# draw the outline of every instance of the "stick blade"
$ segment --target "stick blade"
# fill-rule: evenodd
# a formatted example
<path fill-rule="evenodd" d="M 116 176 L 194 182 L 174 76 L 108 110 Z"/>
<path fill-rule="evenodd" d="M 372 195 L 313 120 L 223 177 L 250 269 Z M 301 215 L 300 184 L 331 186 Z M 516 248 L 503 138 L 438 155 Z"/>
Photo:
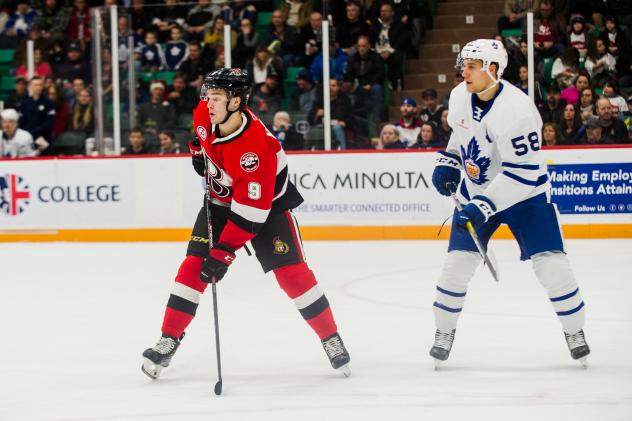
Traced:
<path fill-rule="evenodd" d="M 221 395 L 222 391 L 222 380 L 221 380 L 217 382 L 214 387 L 214 391 L 215 395 Z"/>

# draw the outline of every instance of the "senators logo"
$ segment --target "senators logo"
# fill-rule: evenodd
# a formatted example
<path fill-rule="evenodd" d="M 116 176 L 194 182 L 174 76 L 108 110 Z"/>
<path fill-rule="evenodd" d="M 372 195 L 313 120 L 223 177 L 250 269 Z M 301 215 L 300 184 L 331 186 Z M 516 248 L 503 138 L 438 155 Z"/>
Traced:
<path fill-rule="evenodd" d="M 206 129 L 202 126 L 197 126 L 196 131 L 197 134 L 199 139 L 203 141 L 205 141 L 207 138 L 207 133 Z"/>
<path fill-rule="evenodd" d="M 288 244 L 284 242 L 278 237 L 274 237 L 273 242 L 273 244 L 274 248 L 273 253 L 277 255 L 286 254 L 289 252 L 290 248 Z"/>
<path fill-rule="evenodd" d="M 258 168 L 259 164 L 259 159 L 257 154 L 252 152 L 247 152 L 241 156 L 240 161 L 240 165 L 243 170 L 247 172 L 253 172 Z"/>
<path fill-rule="evenodd" d="M 207 183 L 213 193 L 218 197 L 226 197 L 230 196 L 232 192 L 231 188 L 224 185 L 220 181 L 224 179 L 224 173 L 211 159 L 207 159 L 208 166 Z"/>

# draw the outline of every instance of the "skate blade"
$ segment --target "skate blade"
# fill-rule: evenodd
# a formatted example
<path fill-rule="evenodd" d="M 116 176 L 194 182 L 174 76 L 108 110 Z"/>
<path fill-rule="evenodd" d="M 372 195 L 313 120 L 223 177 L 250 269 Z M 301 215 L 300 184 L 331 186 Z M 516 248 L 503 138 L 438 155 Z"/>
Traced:
<path fill-rule="evenodd" d="M 434 371 L 438 371 L 440 368 L 443 361 L 438 359 L 434 359 Z"/>
<path fill-rule="evenodd" d="M 154 363 L 150 360 L 146 358 L 145 358 L 143 363 L 141 367 L 142 372 L 152 379 L 155 380 L 160 376 L 161 371 L 163 367 Z"/>
<path fill-rule="evenodd" d="M 349 377 L 351 375 L 351 371 L 349 366 L 350 365 L 346 364 L 336 369 L 339 370 L 345 377 Z"/>
<path fill-rule="evenodd" d="M 588 367 L 587 357 L 581 357 L 583 358 L 579 358 L 578 360 L 584 369 L 587 369 Z"/>

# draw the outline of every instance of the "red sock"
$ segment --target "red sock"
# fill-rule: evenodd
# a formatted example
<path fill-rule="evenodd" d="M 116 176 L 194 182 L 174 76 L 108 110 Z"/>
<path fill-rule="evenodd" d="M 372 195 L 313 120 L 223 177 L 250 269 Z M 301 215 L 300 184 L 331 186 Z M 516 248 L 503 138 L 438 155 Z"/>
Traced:
<path fill-rule="evenodd" d="M 327 299 L 323 292 L 318 285 L 317 281 L 313 273 L 309 268 L 305 262 L 298 264 L 286 266 L 274 270 L 275 275 L 280 286 L 295 303 L 299 311 L 303 317 L 312 328 L 321 340 L 337 332 L 337 327 Z"/>
<path fill-rule="evenodd" d="M 201 281 L 199 278 L 203 258 L 195 256 L 187 256 L 182 263 L 178 271 L 175 281 L 174 287 L 170 295 L 164 317 L 162 328 L 162 333 L 179 339 L 194 317 L 199 303 L 200 297 L 206 288 L 208 284 Z"/>

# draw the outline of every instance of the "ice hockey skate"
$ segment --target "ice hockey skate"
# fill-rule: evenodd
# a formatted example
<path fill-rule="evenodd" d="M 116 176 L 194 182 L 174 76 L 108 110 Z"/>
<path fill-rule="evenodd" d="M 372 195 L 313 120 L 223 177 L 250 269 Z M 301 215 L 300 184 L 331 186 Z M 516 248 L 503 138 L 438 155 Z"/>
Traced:
<path fill-rule="evenodd" d="M 143 353 L 143 364 L 141 368 L 146 375 L 155 380 L 160 376 L 162 369 L 169 366 L 170 361 L 175 353 L 180 344 L 180 341 L 184 335 L 179 340 L 175 338 L 163 335 L 159 340 L 154 347 L 146 349 Z"/>
<path fill-rule="evenodd" d="M 443 332 L 437 329 L 435 333 L 435 341 L 433 346 L 430 351 L 430 356 L 434 358 L 435 362 L 435 370 L 437 370 L 442 362 L 448 359 L 453 342 L 454 341 L 455 329 L 450 332 Z"/>
<path fill-rule="evenodd" d="M 565 338 L 571 354 L 572 358 L 579 361 L 585 369 L 587 366 L 587 357 L 590 353 L 589 347 L 585 339 L 585 336 L 583 330 L 581 330 L 574 334 L 569 334 L 564 331 Z"/>
<path fill-rule="evenodd" d="M 321 341 L 324 349 L 328 357 L 333 368 L 342 372 L 346 378 L 352 374 L 349 365 L 350 357 L 339 334 L 334 332 L 334 334 L 326 338 Z"/>

